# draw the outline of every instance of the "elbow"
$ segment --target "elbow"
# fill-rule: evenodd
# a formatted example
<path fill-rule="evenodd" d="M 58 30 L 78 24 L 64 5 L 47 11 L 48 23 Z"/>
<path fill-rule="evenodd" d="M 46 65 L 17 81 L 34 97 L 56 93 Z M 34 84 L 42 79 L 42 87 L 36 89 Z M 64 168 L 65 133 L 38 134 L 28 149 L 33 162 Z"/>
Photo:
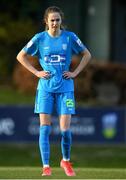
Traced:
<path fill-rule="evenodd" d="M 19 62 L 23 61 L 21 60 L 25 58 L 25 53 L 22 51 L 21 51 L 17 54 L 16 58 Z"/>
<path fill-rule="evenodd" d="M 20 60 L 22 59 L 21 55 L 22 57 L 21 52 L 19 52 L 16 57 L 16 58 L 20 63 Z"/>
<path fill-rule="evenodd" d="M 87 50 L 87 55 L 89 60 L 91 60 L 92 57 L 90 52 L 91 51 Z"/>
<path fill-rule="evenodd" d="M 16 58 L 19 62 L 19 53 L 16 57 Z"/>
<path fill-rule="evenodd" d="M 90 61 L 92 57 L 90 51 L 88 56 L 89 60 Z"/>
<path fill-rule="evenodd" d="M 86 53 L 86 57 L 88 58 L 86 58 L 88 62 L 92 60 L 91 59 L 92 57 L 90 52 L 88 50 Z"/>
<path fill-rule="evenodd" d="M 90 52 L 86 49 L 83 53 L 83 55 L 84 59 L 85 59 L 89 62 L 90 61 L 92 57 Z"/>

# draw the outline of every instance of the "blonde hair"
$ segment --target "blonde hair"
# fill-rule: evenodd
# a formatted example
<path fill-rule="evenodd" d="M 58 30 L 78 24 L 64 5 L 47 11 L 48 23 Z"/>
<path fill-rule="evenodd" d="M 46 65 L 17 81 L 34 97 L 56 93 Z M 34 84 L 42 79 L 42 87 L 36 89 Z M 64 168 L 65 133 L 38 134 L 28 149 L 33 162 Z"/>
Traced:
<path fill-rule="evenodd" d="M 45 11 L 43 21 L 45 25 L 45 30 L 48 30 L 48 24 L 47 26 L 46 22 L 48 18 L 49 13 L 53 13 L 56 12 L 60 14 L 62 22 L 61 25 L 61 27 L 59 28 L 64 29 L 65 29 L 65 25 L 63 24 L 64 18 L 64 14 L 60 8 L 55 6 L 52 6 L 48 7 Z"/>

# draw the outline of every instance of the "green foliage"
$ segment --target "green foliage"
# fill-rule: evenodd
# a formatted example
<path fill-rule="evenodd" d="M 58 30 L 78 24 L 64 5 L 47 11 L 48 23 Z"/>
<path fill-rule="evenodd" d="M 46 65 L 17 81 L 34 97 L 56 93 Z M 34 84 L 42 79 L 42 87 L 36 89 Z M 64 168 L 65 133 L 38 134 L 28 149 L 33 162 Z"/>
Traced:
<path fill-rule="evenodd" d="M 33 105 L 34 103 L 34 95 L 32 95 L 20 92 L 13 88 L 9 86 L 3 86 L 5 87 L 0 87 L 0 104 L 7 105 L 14 105 L 18 104 L 19 106 L 19 104 L 28 105 Z"/>
<path fill-rule="evenodd" d="M 40 0 L 36 1 L 33 0 L 29 1 L 22 0 L 20 1 L 15 0 L 11 1 L 7 0 L 1 0 L 0 13 L 0 25 L 1 23 L 0 30 L 0 82 L 4 81 L 7 78 L 12 76 L 12 73 L 15 66 L 16 58 L 16 57 L 18 53 L 21 49 L 31 38 L 38 30 L 39 29 L 38 22 L 39 15 L 42 10 L 41 5 L 42 2 Z"/>
<path fill-rule="evenodd" d="M 0 22 L 2 25 L 0 28 L 0 55 L 1 53 L 0 60 L 0 74 L 1 80 L 3 76 L 11 76 L 12 71 L 16 61 L 16 56 L 18 52 L 22 47 L 32 36 L 35 33 L 36 29 L 35 25 L 34 24 L 31 20 L 32 19 L 21 19 L 14 21 L 9 15 L 1 14 L 0 17 Z"/>

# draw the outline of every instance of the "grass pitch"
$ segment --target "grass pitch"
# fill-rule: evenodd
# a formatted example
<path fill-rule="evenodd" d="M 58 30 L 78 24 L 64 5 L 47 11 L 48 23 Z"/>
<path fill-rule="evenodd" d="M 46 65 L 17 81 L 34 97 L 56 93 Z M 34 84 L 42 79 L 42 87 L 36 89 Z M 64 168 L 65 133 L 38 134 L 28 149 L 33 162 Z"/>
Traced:
<path fill-rule="evenodd" d="M 59 163 L 61 159 L 61 154 L 60 145 L 51 145 L 51 157 L 50 162 L 52 169 L 52 177 L 41 177 L 41 165 L 39 152 L 37 144 L 0 144 L 0 179 L 126 179 L 126 145 L 73 145 L 71 155 L 72 162 L 77 175 L 76 177 L 68 177 L 65 175 L 63 170 L 59 167 Z"/>
<path fill-rule="evenodd" d="M 74 177 L 68 177 L 66 176 L 61 168 L 52 168 L 52 176 L 48 177 L 42 177 L 41 175 L 41 171 L 40 167 L 1 167 L 0 170 L 0 179 L 125 179 L 126 177 L 126 169 L 121 169 L 109 168 L 75 168 L 76 174 L 78 174 Z"/>

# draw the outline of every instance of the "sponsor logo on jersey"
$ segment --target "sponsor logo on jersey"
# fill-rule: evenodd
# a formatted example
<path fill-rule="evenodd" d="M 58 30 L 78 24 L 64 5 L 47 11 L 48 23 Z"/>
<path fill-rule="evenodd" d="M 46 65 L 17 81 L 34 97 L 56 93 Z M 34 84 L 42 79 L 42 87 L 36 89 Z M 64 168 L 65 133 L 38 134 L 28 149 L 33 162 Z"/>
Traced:
<path fill-rule="evenodd" d="M 65 55 L 56 54 L 52 54 L 50 55 L 45 55 L 44 57 L 44 61 L 47 63 L 52 63 L 50 64 L 57 63 L 61 63 L 65 62 L 66 59 Z"/>
<path fill-rule="evenodd" d="M 72 99 L 67 99 L 66 102 L 66 106 L 69 108 L 73 108 L 74 107 L 74 103 Z"/>

